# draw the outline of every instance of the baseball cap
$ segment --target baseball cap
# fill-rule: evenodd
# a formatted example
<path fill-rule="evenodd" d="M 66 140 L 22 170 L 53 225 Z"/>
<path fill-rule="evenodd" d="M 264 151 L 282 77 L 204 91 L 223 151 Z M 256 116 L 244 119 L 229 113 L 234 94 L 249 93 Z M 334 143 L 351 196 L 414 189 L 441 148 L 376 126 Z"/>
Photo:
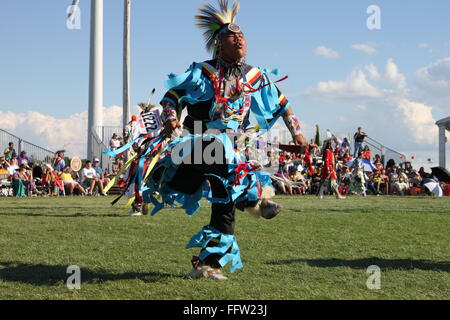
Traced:
<path fill-rule="evenodd" d="M 96 162 L 100 162 L 99 158 L 94 158 L 93 162 L 95 163 Z"/>

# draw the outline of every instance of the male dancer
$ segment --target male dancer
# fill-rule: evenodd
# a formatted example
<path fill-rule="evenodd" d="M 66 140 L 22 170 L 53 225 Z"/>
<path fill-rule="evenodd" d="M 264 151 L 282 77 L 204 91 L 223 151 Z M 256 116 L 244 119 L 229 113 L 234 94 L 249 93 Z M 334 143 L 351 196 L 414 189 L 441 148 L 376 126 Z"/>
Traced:
<path fill-rule="evenodd" d="M 178 76 L 170 75 L 166 85 L 169 90 L 161 101 L 166 135 L 174 140 L 173 145 L 180 141 L 194 144 L 203 139 L 201 148 L 198 152 L 209 150 L 213 144 L 219 143 L 221 150 L 214 149 L 216 156 L 223 153 L 222 162 L 195 161 L 195 152 L 184 154 L 182 163 L 176 165 L 170 160 L 163 161 L 161 165 L 156 167 L 143 195 L 144 202 L 158 203 L 151 193 L 158 192 L 164 203 L 180 202 L 188 214 L 192 214 L 198 209 L 204 186 L 207 180 L 211 189 L 208 199 L 212 204 L 212 212 L 210 224 L 193 237 L 187 247 L 201 247 L 200 255 L 192 260 L 193 269 L 188 273 L 187 278 L 200 278 L 205 277 L 220 280 L 227 280 L 220 269 L 231 261 L 231 272 L 242 267 L 239 248 L 234 235 L 236 209 L 248 211 L 255 215 L 268 219 L 275 217 L 281 211 L 281 206 L 268 199 L 274 194 L 268 175 L 261 174 L 253 164 L 237 160 L 234 150 L 234 141 L 226 135 L 237 134 L 249 126 L 249 115 L 252 111 L 262 131 L 268 131 L 281 116 L 293 137 L 295 144 L 306 147 L 306 142 L 301 133 L 299 123 L 286 98 L 270 80 L 268 76 L 269 71 L 255 68 L 245 63 L 247 48 L 245 36 L 241 29 L 234 21 L 239 8 L 238 2 L 230 10 L 227 0 L 219 0 L 219 10 L 207 4 L 196 17 L 199 27 L 204 30 L 207 48 L 213 55 L 213 59 L 202 63 L 194 63 L 186 73 Z M 179 121 L 183 108 L 187 108 L 187 116 L 183 124 L 184 129 L 190 132 L 190 137 L 180 138 L 182 125 Z M 216 134 L 209 136 L 209 142 L 202 138 L 202 134 L 209 130 L 215 130 Z"/>

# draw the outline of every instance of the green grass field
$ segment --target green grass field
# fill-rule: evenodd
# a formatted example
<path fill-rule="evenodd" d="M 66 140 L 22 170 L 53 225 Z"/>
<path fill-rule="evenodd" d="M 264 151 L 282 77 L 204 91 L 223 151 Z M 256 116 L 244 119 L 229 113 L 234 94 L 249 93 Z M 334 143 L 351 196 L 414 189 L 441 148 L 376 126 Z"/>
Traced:
<path fill-rule="evenodd" d="M 322 201 L 309 197 L 277 197 L 286 209 L 272 221 L 256 220 L 245 213 L 238 212 L 236 233 L 245 267 L 231 275 L 228 282 L 217 282 L 210 280 L 187 281 L 182 277 L 190 268 L 190 259 L 198 251 L 183 249 L 190 238 L 209 222 L 209 204 L 205 203 L 201 211 L 191 219 L 178 210 L 166 210 L 153 217 L 129 217 L 108 205 L 112 198 L 38 198 L 26 199 L 0 198 L 0 299 L 142 299 L 149 300 L 172 299 L 383 299 L 450 299 L 450 198 L 375 197 L 361 198 L 356 197 L 341 201 L 330 198 Z M 70 264 L 81 267 L 81 290 L 69 290 L 66 286 L 66 269 Z M 377 264 L 381 269 L 381 290 L 368 290 L 366 268 Z"/>

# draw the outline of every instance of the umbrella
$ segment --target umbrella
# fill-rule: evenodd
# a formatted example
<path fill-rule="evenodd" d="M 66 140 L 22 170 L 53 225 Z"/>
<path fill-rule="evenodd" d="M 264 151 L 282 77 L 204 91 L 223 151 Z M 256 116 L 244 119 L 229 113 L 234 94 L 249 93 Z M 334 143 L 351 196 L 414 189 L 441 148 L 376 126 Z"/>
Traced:
<path fill-rule="evenodd" d="M 443 192 L 440 186 L 439 187 L 439 183 L 432 179 L 424 179 L 423 182 L 424 187 L 428 189 L 431 193 L 439 197 L 441 197 L 443 196 Z"/>
<path fill-rule="evenodd" d="M 364 172 L 372 172 L 377 170 L 377 169 L 370 161 L 366 159 L 361 159 L 357 158 L 355 159 L 350 161 L 346 163 L 346 166 L 353 168 L 358 168 L 356 167 L 362 168 Z"/>
<path fill-rule="evenodd" d="M 450 173 L 445 168 L 441 167 L 434 167 L 436 168 L 432 168 L 432 175 L 436 177 L 438 180 L 446 183 L 450 183 Z"/>

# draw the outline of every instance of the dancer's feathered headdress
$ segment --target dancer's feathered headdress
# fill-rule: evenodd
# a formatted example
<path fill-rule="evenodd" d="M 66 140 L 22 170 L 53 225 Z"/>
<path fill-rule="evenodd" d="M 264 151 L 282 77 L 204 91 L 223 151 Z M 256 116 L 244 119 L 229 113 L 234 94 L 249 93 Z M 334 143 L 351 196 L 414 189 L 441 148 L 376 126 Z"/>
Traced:
<path fill-rule="evenodd" d="M 241 32 L 240 27 L 234 23 L 235 18 L 240 8 L 240 2 L 235 2 L 230 10 L 228 0 L 218 0 L 219 10 L 210 4 L 208 4 L 201 8 L 199 8 L 200 13 L 195 16 L 197 22 L 197 26 L 204 31 L 204 36 L 206 43 L 206 49 L 213 54 L 215 58 L 217 55 L 217 37 L 225 32 L 230 32 L 237 33 Z"/>

